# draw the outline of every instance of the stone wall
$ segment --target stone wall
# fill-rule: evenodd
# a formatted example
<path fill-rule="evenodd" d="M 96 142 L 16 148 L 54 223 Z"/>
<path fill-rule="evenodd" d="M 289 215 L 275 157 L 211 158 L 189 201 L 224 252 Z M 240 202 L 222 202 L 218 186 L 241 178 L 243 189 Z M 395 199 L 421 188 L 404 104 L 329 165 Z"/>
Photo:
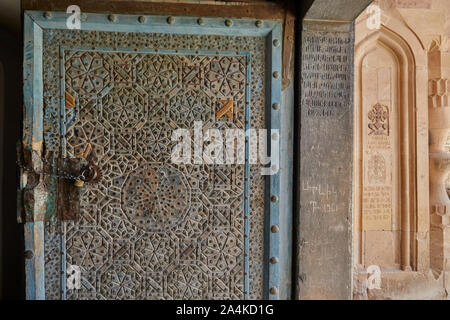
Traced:
<path fill-rule="evenodd" d="M 354 20 L 371 1 L 367 0 L 350 1 L 346 0 L 316 0 L 306 13 L 302 23 L 298 25 L 301 35 L 301 50 L 297 51 L 301 62 L 297 67 L 297 84 L 300 94 L 299 121 L 297 125 L 299 136 L 299 163 L 297 180 L 298 204 L 298 223 L 296 249 L 297 258 L 296 291 L 296 299 L 351 299 L 352 255 L 351 249 L 352 223 L 353 117 L 353 74 Z"/>
<path fill-rule="evenodd" d="M 449 173 L 447 180 L 447 189 L 449 197 L 450 197 L 450 175 Z M 449 135 L 446 146 L 448 151 L 450 152 L 450 133 Z"/>
<path fill-rule="evenodd" d="M 450 250 L 448 199 L 445 193 L 445 181 L 448 170 L 448 154 L 444 148 L 450 126 L 449 82 L 450 74 L 450 0 L 377 0 L 357 18 L 355 26 L 355 141 L 353 257 L 354 275 L 353 298 L 358 299 L 447 299 L 450 285 L 448 278 Z"/>
<path fill-rule="evenodd" d="M 450 198 L 450 175 L 449 173 L 447 180 L 447 191 Z M 448 151 L 450 152 L 450 136 L 449 134 L 449 138 L 448 138 L 446 146 Z"/>

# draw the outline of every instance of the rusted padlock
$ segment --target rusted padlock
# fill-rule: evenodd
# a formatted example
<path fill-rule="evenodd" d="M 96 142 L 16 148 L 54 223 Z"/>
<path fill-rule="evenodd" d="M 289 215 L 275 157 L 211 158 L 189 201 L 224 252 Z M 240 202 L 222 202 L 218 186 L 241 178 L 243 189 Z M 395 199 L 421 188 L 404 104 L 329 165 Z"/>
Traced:
<path fill-rule="evenodd" d="M 99 168 L 99 167 L 92 163 L 89 163 L 81 172 L 79 179 L 75 180 L 74 186 L 79 187 L 83 187 L 85 183 L 97 183 L 101 178 L 101 172 Z"/>

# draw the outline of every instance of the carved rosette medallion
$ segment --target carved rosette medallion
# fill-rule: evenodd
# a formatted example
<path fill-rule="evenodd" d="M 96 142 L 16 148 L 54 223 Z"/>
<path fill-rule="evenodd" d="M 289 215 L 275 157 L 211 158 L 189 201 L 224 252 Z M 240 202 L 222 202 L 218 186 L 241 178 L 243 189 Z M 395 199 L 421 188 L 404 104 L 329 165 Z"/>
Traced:
<path fill-rule="evenodd" d="M 176 169 L 168 165 L 156 164 L 154 165 L 149 165 L 139 168 L 130 174 L 125 182 L 122 192 L 122 209 L 132 223 L 146 231 L 163 231 L 177 223 L 182 223 L 189 209 L 191 193 L 183 174 Z"/>

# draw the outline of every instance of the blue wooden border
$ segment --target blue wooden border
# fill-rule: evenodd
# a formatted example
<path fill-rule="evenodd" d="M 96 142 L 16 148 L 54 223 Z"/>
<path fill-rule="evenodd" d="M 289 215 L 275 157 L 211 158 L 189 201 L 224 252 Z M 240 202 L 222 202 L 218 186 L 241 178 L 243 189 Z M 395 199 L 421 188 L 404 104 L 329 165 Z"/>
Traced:
<path fill-rule="evenodd" d="M 33 165 L 37 170 L 43 164 L 34 162 L 35 155 L 41 157 L 43 138 L 43 92 L 42 69 L 42 29 L 34 23 L 33 19 L 26 15 L 24 16 L 24 50 L 23 73 L 24 115 L 24 126 L 22 142 L 24 149 L 33 152 Z M 43 221 L 36 221 L 33 219 L 43 216 L 36 214 L 32 217 L 27 217 L 24 227 L 24 232 L 25 250 L 32 252 L 32 258 L 26 259 L 25 266 L 26 299 L 33 300 L 41 300 L 45 299 L 44 245 L 44 232 Z"/>
<path fill-rule="evenodd" d="M 25 222 L 24 229 L 25 251 L 29 251 L 33 252 L 33 257 L 29 259 L 27 258 L 25 262 L 26 283 L 25 292 L 27 300 L 45 300 L 45 287 L 44 252 L 44 221 L 37 221 L 35 222 Z"/>
<path fill-rule="evenodd" d="M 282 27 L 279 21 L 264 20 L 262 26 L 256 27 L 256 20 L 232 19 L 233 23 L 230 27 L 225 25 L 226 18 L 203 18 L 204 24 L 199 26 L 195 17 L 175 17 L 174 23 L 168 24 L 166 16 L 142 15 L 146 18 L 144 23 L 139 22 L 139 15 L 114 15 L 116 19 L 110 19 L 108 14 L 85 13 L 81 25 L 81 30 L 90 30 L 120 32 L 164 33 L 173 34 L 223 35 L 228 36 L 265 36 L 267 41 L 266 62 L 267 83 L 265 88 L 272 88 L 266 91 L 266 116 L 270 129 L 282 129 L 280 139 L 283 139 L 283 132 L 290 132 L 293 128 L 281 128 L 281 120 L 280 111 L 272 108 L 273 103 L 281 103 L 281 85 Z M 32 128 L 32 137 L 42 140 L 42 96 L 43 92 L 42 65 L 42 29 L 66 29 L 66 20 L 69 15 L 64 12 L 51 12 L 45 16 L 43 11 L 25 11 L 24 16 L 25 25 L 24 64 L 24 72 L 25 128 Z M 290 296 L 282 296 L 278 293 L 291 290 L 280 291 L 280 286 L 290 282 L 280 280 L 290 279 L 291 269 L 286 267 L 292 257 L 286 255 L 280 256 L 280 233 L 270 233 L 270 226 L 280 224 L 280 206 L 284 208 L 292 208 L 289 204 L 280 204 L 280 201 L 270 201 L 266 196 L 266 220 L 265 233 L 268 241 L 264 268 L 267 275 L 264 296 L 270 299 L 288 299 Z M 44 269 L 43 250 L 41 258 L 35 260 L 35 264 L 26 266 L 27 292 L 36 292 L 40 293 L 27 295 L 27 299 L 45 299 L 45 285 L 43 277 Z M 248 200 L 244 201 L 244 216 L 249 218 L 244 222 L 244 234 L 248 235 L 244 240 L 244 247 L 250 247 L 250 226 L 249 171 L 249 167 L 246 163 L 245 175 L 246 179 L 245 187 Z M 271 195 L 280 196 L 280 171 L 268 178 L 268 187 Z M 249 274 L 249 252 L 244 258 L 245 273 Z M 244 284 L 245 298 L 248 298 L 250 285 L 248 277 Z M 281 263 L 269 263 L 270 257 L 276 257 Z M 43 248 L 43 227 L 38 229 L 42 233 L 42 237 L 37 236 Z M 24 133 L 24 143 L 31 141 L 28 135 Z M 31 243 L 29 236 L 26 228 L 26 243 Z M 38 283 L 36 281 L 36 269 L 40 271 Z M 246 94 L 247 101 L 250 102 L 250 93 L 247 89 Z M 290 217 L 292 212 L 282 212 L 285 217 Z M 272 76 L 277 71 L 280 76 L 276 78 Z M 248 102 L 246 106 L 246 111 L 251 110 Z M 248 157 L 248 146 L 246 142 L 246 157 Z M 64 100 L 61 96 L 61 105 L 64 106 Z M 291 227 L 286 227 L 287 232 L 291 232 Z M 271 289 L 275 289 L 276 294 L 271 294 Z M 206 53 L 217 55 L 217 51 Z M 30 61 L 34 62 L 33 67 L 30 68 Z M 250 128 L 249 121 L 245 129 Z M 278 41 L 276 46 L 274 40 Z M 250 117 L 247 111 L 246 116 Z"/>
<path fill-rule="evenodd" d="M 250 271 L 249 265 L 250 265 L 250 192 L 250 160 L 249 162 L 250 144 L 249 137 L 245 137 L 245 165 L 244 186 L 245 190 L 244 195 L 244 266 L 244 299 L 248 299 L 250 291 L 250 281 L 249 277 Z M 250 105 L 251 97 L 250 85 L 251 81 L 251 56 L 249 53 L 247 56 L 246 79 L 245 115 L 245 133 L 250 129 L 250 115 L 251 109 Z"/>
<path fill-rule="evenodd" d="M 285 274 L 281 275 L 281 272 L 290 274 L 290 270 L 279 270 L 280 262 L 273 263 L 269 262 L 274 258 L 278 260 L 289 257 L 280 257 L 280 232 L 275 233 L 270 231 L 271 226 L 280 226 L 280 213 L 279 209 L 280 201 L 280 167 L 269 177 L 270 197 L 266 197 L 266 204 L 269 208 L 269 223 L 266 227 L 268 235 L 269 246 L 268 279 L 268 298 L 276 300 L 280 298 L 279 294 L 280 290 L 280 276 L 286 276 Z M 282 39 L 281 24 L 277 24 L 268 36 L 266 44 L 267 48 L 271 47 L 271 50 L 267 50 L 267 64 L 272 67 L 267 69 L 272 71 L 267 74 L 267 87 L 270 87 L 270 94 L 266 101 L 266 110 L 271 110 L 265 114 L 270 114 L 269 123 L 270 121 L 270 129 L 281 129 L 281 124 L 280 109 L 276 110 L 272 107 L 276 102 L 281 104 L 282 78 L 281 74 L 282 68 Z M 268 133 L 268 147 L 270 148 L 272 137 Z M 279 201 L 271 201 L 272 197 L 277 197 Z M 282 139 L 280 130 L 278 139 Z M 278 77 L 275 77 L 276 73 L 278 73 Z M 280 297 L 286 299 L 289 297 Z M 277 163 L 280 164 L 279 158 Z"/>
<path fill-rule="evenodd" d="M 145 24 L 138 21 L 140 15 L 135 15 L 115 14 L 116 22 L 109 21 L 109 14 L 88 13 L 84 13 L 85 17 L 81 23 L 81 30 L 109 31 L 114 32 L 131 32 L 154 33 L 214 35 L 235 36 L 267 36 L 276 25 L 282 25 L 277 21 L 264 20 L 263 27 L 255 27 L 256 20 L 232 19 L 233 23 L 230 28 L 225 25 L 226 18 L 203 18 L 204 24 L 199 26 L 197 17 L 182 17 L 176 16 L 174 21 L 171 25 L 167 21 L 167 16 L 141 15 L 146 18 Z M 66 19 L 70 16 L 64 12 L 50 12 L 51 17 L 46 18 L 44 11 L 25 11 L 41 28 L 48 29 L 67 29 Z"/>

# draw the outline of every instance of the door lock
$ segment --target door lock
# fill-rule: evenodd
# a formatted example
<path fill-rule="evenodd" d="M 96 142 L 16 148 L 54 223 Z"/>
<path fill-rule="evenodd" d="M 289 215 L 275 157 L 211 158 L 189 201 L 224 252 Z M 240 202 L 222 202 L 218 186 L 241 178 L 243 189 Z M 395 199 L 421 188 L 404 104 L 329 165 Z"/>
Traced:
<path fill-rule="evenodd" d="M 88 165 L 83 168 L 82 167 L 81 173 L 79 177 L 79 179 L 76 179 L 74 185 L 77 187 L 83 187 L 85 182 L 86 183 L 96 183 L 100 181 L 102 176 L 102 174 L 100 168 L 96 165 L 92 163 L 89 163 Z"/>

